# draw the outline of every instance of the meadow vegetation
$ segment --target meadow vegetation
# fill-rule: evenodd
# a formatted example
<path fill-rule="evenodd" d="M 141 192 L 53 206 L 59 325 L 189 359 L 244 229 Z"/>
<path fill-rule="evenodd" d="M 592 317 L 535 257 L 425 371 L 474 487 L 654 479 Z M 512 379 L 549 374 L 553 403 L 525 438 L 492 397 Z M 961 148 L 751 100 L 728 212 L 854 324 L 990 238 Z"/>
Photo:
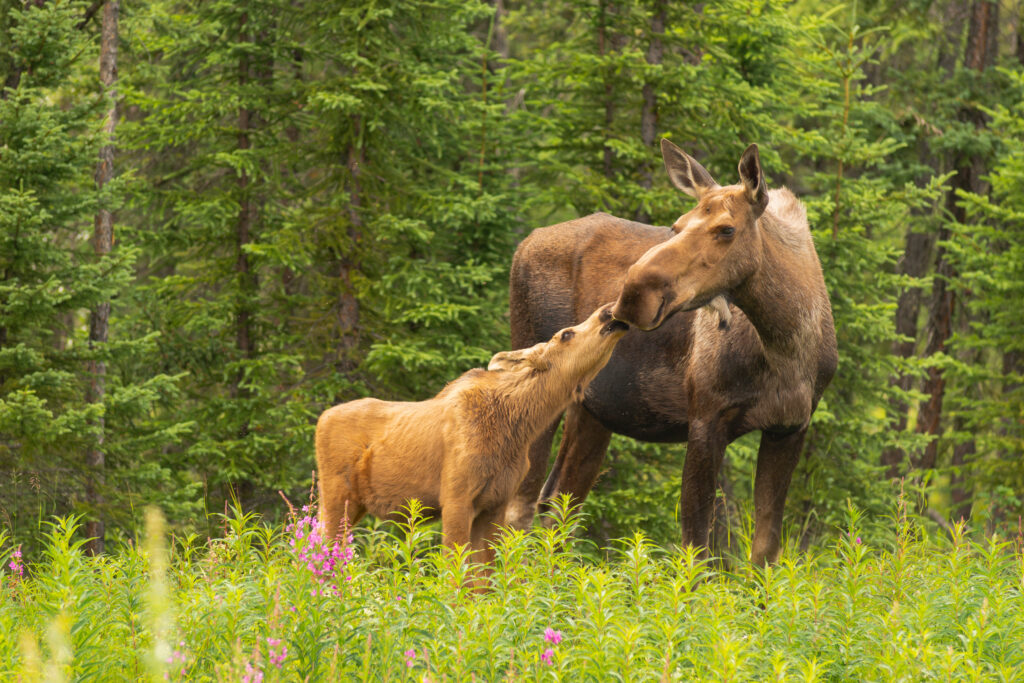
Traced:
<path fill-rule="evenodd" d="M 316 0 L 32 0 L 0 0 L 0 680 L 720 680 L 1014 680 L 1024 668 L 1024 566 L 1020 521 L 1024 511 L 1024 190 L 1024 24 L 1021 4 L 986 0 L 792 0 Z M 836 320 L 840 365 L 815 414 L 787 501 L 785 547 L 779 565 L 760 570 L 746 563 L 757 434 L 731 444 L 720 479 L 714 563 L 679 547 L 679 481 L 685 446 L 613 438 L 602 476 L 578 517 L 556 511 L 553 526 L 502 537 L 489 594 L 475 595 L 463 583 L 472 568 L 439 548 L 439 530 L 413 518 L 405 528 L 367 522 L 330 548 L 318 540 L 309 509 L 290 509 L 309 489 L 315 419 L 328 406 L 362 397 L 419 401 L 509 345 L 508 270 L 516 246 L 531 229 L 598 211 L 666 226 L 693 206 L 664 176 L 658 146 L 663 136 L 683 147 L 724 183 L 734 182 L 740 151 L 757 141 L 769 187 L 788 186 L 805 204 Z"/>
<path fill-rule="evenodd" d="M 76 519 L 63 518 L 46 524 L 46 541 L 38 556 L 15 558 L 9 537 L 1 537 L 0 678 L 7 680 L 189 680 L 276 681 L 393 680 L 397 681 L 586 680 L 830 681 L 1015 680 L 1024 665 L 1024 537 L 972 539 L 963 525 L 936 534 L 898 505 L 883 524 L 870 524 L 854 507 L 829 543 L 801 552 L 789 538 L 779 564 L 759 570 L 742 561 L 705 562 L 693 548 L 659 548 L 640 532 L 600 549 L 578 536 L 578 523 L 561 501 L 545 526 L 501 536 L 489 593 L 479 595 L 465 585 L 471 571 L 463 553 L 442 551 L 437 527 L 423 522 L 418 504 L 410 505 L 409 523 L 358 528 L 329 547 L 315 531 L 308 507 L 292 511 L 288 525 L 270 524 L 235 509 L 220 517 L 224 535 L 212 540 L 169 534 L 160 512 L 150 509 L 140 538 L 103 557 L 87 558 L 75 533 Z"/>

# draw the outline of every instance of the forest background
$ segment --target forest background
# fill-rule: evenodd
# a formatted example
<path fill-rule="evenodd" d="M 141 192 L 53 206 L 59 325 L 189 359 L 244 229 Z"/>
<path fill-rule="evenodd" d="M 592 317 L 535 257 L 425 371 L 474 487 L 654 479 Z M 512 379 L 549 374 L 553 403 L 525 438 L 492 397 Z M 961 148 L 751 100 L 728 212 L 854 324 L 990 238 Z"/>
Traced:
<path fill-rule="evenodd" d="M 1024 44 L 1020 0 L 831 2 L 756 0 L 698 3 L 604 0 L 374 2 L 370 0 L 237 2 L 0 0 L 0 522 L 18 542 L 33 544 L 42 519 L 67 512 L 83 515 L 90 551 L 137 533 L 145 505 L 158 504 L 177 530 L 217 534 L 214 518 L 230 501 L 277 519 L 286 514 L 278 490 L 301 501 L 310 487 L 314 419 L 329 405 L 363 396 L 415 400 L 508 346 L 507 272 L 515 246 L 532 228 L 597 211 L 668 225 L 692 204 L 668 185 L 657 149 L 663 135 L 693 154 L 724 184 L 736 181 L 735 164 L 746 144 L 758 141 L 770 186 L 788 185 L 805 201 L 834 307 L 840 368 L 818 409 L 787 505 L 791 539 L 805 545 L 843 520 L 851 503 L 883 525 L 901 488 L 936 525 L 971 517 L 977 529 L 1017 528 L 1024 506 L 1024 245 Z M 615 437 L 598 487 L 586 503 L 590 534 L 600 542 L 642 529 L 662 544 L 676 540 L 679 474 L 686 446 L 645 444 Z M 725 524 L 739 526 L 751 499 L 755 435 L 731 445 L 721 479 Z"/>

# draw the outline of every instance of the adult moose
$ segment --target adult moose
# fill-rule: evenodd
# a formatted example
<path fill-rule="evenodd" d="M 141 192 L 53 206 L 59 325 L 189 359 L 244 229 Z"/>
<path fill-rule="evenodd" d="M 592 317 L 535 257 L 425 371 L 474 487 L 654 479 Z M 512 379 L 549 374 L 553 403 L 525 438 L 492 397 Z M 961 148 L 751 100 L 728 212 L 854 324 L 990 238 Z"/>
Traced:
<path fill-rule="evenodd" d="M 755 475 L 755 530 L 750 559 L 757 565 L 777 560 L 785 499 L 812 414 L 837 366 L 836 340 L 830 303 L 802 204 L 786 189 L 767 190 L 756 145 L 749 145 L 739 161 L 740 184 L 723 187 L 693 158 L 667 140 L 661 142 L 666 169 L 673 185 L 699 201 L 670 228 L 645 225 L 600 213 L 533 231 L 517 248 L 509 277 L 512 347 L 527 347 L 588 316 L 597 306 L 617 297 L 613 315 L 635 327 L 621 341 L 608 364 L 587 389 L 584 401 L 566 410 L 562 445 L 542 493 L 541 488 L 557 419 L 530 448 L 531 469 L 508 512 L 506 523 L 522 528 L 530 524 L 538 501 L 566 491 L 581 503 L 597 478 L 612 432 L 652 442 L 688 442 L 681 487 L 682 542 L 706 548 L 717 478 L 727 444 L 746 433 L 762 430 Z M 721 303 L 721 296 L 729 302 L 731 325 L 706 305 Z"/>

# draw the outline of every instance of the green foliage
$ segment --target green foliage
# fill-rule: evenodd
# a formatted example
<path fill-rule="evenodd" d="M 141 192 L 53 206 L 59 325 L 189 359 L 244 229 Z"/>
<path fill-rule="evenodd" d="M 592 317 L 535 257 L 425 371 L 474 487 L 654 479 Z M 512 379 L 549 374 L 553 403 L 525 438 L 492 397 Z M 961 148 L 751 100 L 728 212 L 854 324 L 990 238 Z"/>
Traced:
<path fill-rule="evenodd" d="M 602 210 L 628 217 L 647 214 L 656 224 L 671 224 L 690 200 L 679 195 L 664 178 L 657 141 L 665 135 L 702 160 L 708 155 L 709 168 L 730 169 L 729 183 L 739 155 L 749 141 L 758 140 L 766 144 L 766 164 L 773 168 L 780 164 L 769 143 L 789 136 L 777 117 L 791 106 L 788 82 L 792 74 L 783 57 L 799 32 L 778 2 L 711 2 L 701 11 L 686 3 L 643 2 L 624 4 L 552 0 L 541 13 L 528 3 L 509 17 L 511 43 L 529 38 L 536 46 L 513 62 L 513 74 L 525 93 L 524 106 L 516 112 L 515 125 L 530 132 L 520 166 L 525 178 L 537 188 L 526 197 L 525 209 L 540 222 Z M 656 138 L 650 147 L 640 141 L 643 86 L 648 85 L 656 92 Z M 663 46 L 662 63 L 650 64 L 645 53 L 655 39 Z M 664 12 L 664 33 L 655 33 L 650 22 L 660 12 Z"/>
<path fill-rule="evenodd" d="M 116 297 L 130 286 L 138 251 L 125 245 L 102 257 L 96 256 L 88 240 L 98 206 L 118 207 L 125 189 L 123 181 L 110 182 L 101 193 L 95 189 L 92 175 L 101 141 L 101 112 L 106 102 L 94 92 L 82 62 L 96 60 L 96 45 L 89 35 L 77 29 L 83 9 L 80 3 L 3 4 L 0 16 L 0 78 L 5 85 L 0 97 L 0 454 L 0 504 L 6 523 L 17 530 L 34 527 L 35 517 L 57 511 L 84 510 L 85 454 L 102 442 L 112 484 L 102 504 L 104 517 L 131 518 L 126 493 L 136 490 L 136 502 L 163 500 L 172 508 L 179 502 L 180 476 L 161 465 L 159 451 L 180 433 L 180 426 L 153 415 L 176 393 L 174 378 L 156 372 L 135 380 L 122 373 L 131 363 L 151 357 L 157 332 L 134 336 L 112 333 L 109 344 L 88 344 L 88 314 L 98 304 Z M 106 393 L 99 402 L 89 399 L 90 362 L 107 364 Z M 114 326 L 122 309 L 114 305 Z"/>
<path fill-rule="evenodd" d="M 423 399 L 465 369 L 484 363 L 503 342 L 504 281 L 514 233 L 501 158 L 502 134 L 491 129 L 503 103 L 487 101 L 489 74 L 479 75 L 488 51 L 466 28 L 481 17 L 481 6 L 457 2 L 376 7 L 374 3 L 303 6 L 270 2 L 256 5 L 159 2 L 143 5 L 131 19 L 131 76 L 123 91 L 140 116 L 125 126 L 123 140 L 144 168 L 131 216 L 132 236 L 146 253 L 134 324 L 141 330 L 159 328 L 161 368 L 167 373 L 188 373 L 182 414 L 197 428 L 182 445 L 180 461 L 206 484 L 209 506 L 216 510 L 233 494 L 247 506 L 264 505 L 308 476 L 312 465 L 312 426 L 320 410 L 368 394 Z"/>
<path fill-rule="evenodd" d="M 6 677 L 113 677 L 181 680 L 248 679 L 262 671 L 263 680 L 500 680 L 675 679 L 686 680 L 921 680 L 1011 679 L 1024 663 L 1019 644 L 1024 634 L 1019 588 L 1024 562 L 1019 538 L 1013 543 L 994 537 L 969 541 L 962 526 L 950 536 L 930 537 L 925 527 L 899 510 L 877 537 L 861 528 L 862 513 L 848 509 L 841 533 L 804 556 L 787 547 L 778 566 L 762 569 L 745 566 L 730 574 L 714 570 L 692 550 L 661 551 L 640 532 L 611 544 L 609 562 L 593 563 L 580 554 L 572 541 L 577 520 L 557 511 L 552 527 L 502 535 L 488 593 L 474 594 L 465 583 L 476 569 L 466 566 L 463 551 L 443 552 L 414 509 L 407 524 L 373 532 L 357 530 L 341 572 L 346 577 L 330 592 L 300 556 L 307 537 L 235 511 L 224 518 L 225 536 L 202 546 L 192 537 L 165 539 L 159 514 L 148 514 L 146 543 L 127 545 L 108 558 L 86 559 L 74 539 L 72 519 L 55 522 L 40 553 L 26 558 L 28 575 L 17 579 L 5 566 L 12 556 L 9 541 L 0 537 L 0 628 L 12 636 L 0 640 L 0 671 Z"/>
<path fill-rule="evenodd" d="M 957 415 L 963 419 L 964 431 L 958 439 L 973 439 L 978 453 L 966 470 L 980 508 L 989 515 L 1002 512 L 1012 519 L 1024 512 L 1024 472 L 1019 455 L 1024 449 L 1024 321 L 1012 303 L 1024 297 L 1024 195 L 1021 191 L 1021 181 L 1024 176 L 1024 159 L 1019 142 L 1024 131 L 1024 73 L 1005 73 L 1013 81 L 1016 94 L 1012 105 L 992 108 L 992 130 L 997 133 L 1000 146 L 990 173 L 991 195 L 960 193 L 959 198 L 966 208 L 968 223 L 956 226 L 955 237 L 948 242 L 958 274 L 955 284 L 973 318 L 969 328 L 956 336 L 954 351 L 978 353 L 980 363 L 956 365 L 955 376 L 959 384 L 976 388 L 978 397 L 960 395 L 953 405 Z"/>
<path fill-rule="evenodd" d="M 115 180 L 97 192 L 93 178 L 108 101 L 97 81 L 98 20 L 82 21 L 92 3 L 56 0 L 43 3 L 0 2 L 0 512 L 19 538 L 50 512 L 96 513 L 83 502 L 86 454 L 101 442 L 106 461 L 100 506 L 112 541 L 133 536 L 145 503 L 160 503 L 178 531 L 213 531 L 209 515 L 230 503 L 275 514 L 278 490 L 301 491 L 312 467 L 312 425 L 324 407 L 360 396 L 421 400 L 507 344 L 507 270 L 516 242 L 536 226 L 601 210 L 665 225 L 691 205 L 665 179 L 656 141 L 666 135 L 699 158 L 722 183 L 733 182 L 740 151 L 758 141 L 770 186 L 789 185 L 806 203 L 830 293 L 839 337 L 840 369 L 817 411 L 787 512 L 803 543 L 844 519 L 848 498 L 877 521 L 892 501 L 879 462 L 887 448 L 918 454 L 926 439 L 915 435 L 917 390 L 899 390 L 893 376 L 921 377 L 928 364 L 946 369 L 948 386 L 937 470 L 921 479 L 923 498 L 945 513 L 950 480 L 966 478 L 980 518 L 1007 521 L 1021 511 L 1021 365 L 1019 299 L 1021 80 L 1019 62 L 978 73 L 959 64 L 967 22 L 952 21 L 959 4 L 877 2 L 845 6 L 754 0 L 700 3 L 594 0 L 507 1 L 505 15 L 483 1 L 210 2 L 150 0 L 121 7 Z M 643 444 L 616 437 L 595 496 L 588 500 L 589 536 L 602 542 L 642 529 L 660 545 L 677 536 L 678 474 L 686 447 Z M 896 276 L 906 234 L 948 232 L 960 332 L 947 350 L 928 359 L 896 357 L 893 316 L 900 289 L 919 287 L 926 299 L 931 279 Z M 723 475 L 725 513 L 750 509 L 756 434 L 730 447 Z M 958 196 L 967 216 L 954 224 L 944 182 L 967 161 L 987 170 L 987 187 Z M 116 211 L 115 250 L 99 259 L 88 242 L 100 206 Z M 89 348 L 89 309 L 111 300 L 110 342 Z M 87 400 L 94 362 L 108 367 L 102 402 Z M 975 454 L 956 469 L 947 465 L 952 447 L 974 440 Z"/>
<path fill-rule="evenodd" d="M 808 37 L 818 57 L 806 65 L 807 91 L 819 93 L 809 117 L 801 111 L 798 126 L 807 132 L 793 145 L 816 164 L 793 174 L 805 190 L 803 196 L 830 295 L 839 351 L 839 368 L 813 419 L 804 464 L 795 476 L 796 486 L 789 508 L 804 511 L 812 508 L 819 521 L 834 526 L 843 515 L 845 502 L 851 498 L 878 515 L 888 506 L 888 492 L 877 457 L 886 447 L 910 447 L 918 443 L 911 434 L 893 431 L 892 399 L 904 395 L 888 381 L 897 371 L 914 372 L 914 365 L 901 364 L 891 349 L 897 338 L 893 320 L 901 280 L 895 269 L 905 225 L 918 214 L 930 211 L 942 188 L 938 178 L 921 187 L 880 170 L 886 160 L 907 144 L 898 134 L 891 112 L 878 103 L 879 89 L 867 83 L 865 69 L 871 65 L 877 42 L 887 39 L 884 32 L 859 28 L 856 15 L 808 20 Z"/>

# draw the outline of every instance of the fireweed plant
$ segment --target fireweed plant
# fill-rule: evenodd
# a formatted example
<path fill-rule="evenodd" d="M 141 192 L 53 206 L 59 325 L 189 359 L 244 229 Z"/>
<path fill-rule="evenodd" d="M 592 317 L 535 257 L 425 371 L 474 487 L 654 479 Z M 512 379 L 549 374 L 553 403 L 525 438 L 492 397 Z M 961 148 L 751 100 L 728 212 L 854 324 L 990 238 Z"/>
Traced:
<path fill-rule="evenodd" d="M 57 519 L 44 526 L 42 551 L 17 558 L 17 542 L 0 531 L 0 680 L 309 681 L 617 680 L 1014 680 L 1024 668 L 1024 557 L 1020 535 L 1007 539 L 972 534 L 961 524 L 948 533 L 908 514 L 899 504 L 893 517 L 871 525 L 854 509 L 829 543 L 800 553 L 791 537 L 777 566 L 759 569 L 739 560 L 710 563 L 692 549 L 659 548 L 639 532 L 598 552 L 577 537 L 577 520 L 562 502 L 552 513 L 548 526 L 504 533 L 499 540 L 488 594 L 471 591 L 465 549 L 442 550 L 437 527 L 426 523 L 421 506 L 410 504 L 404 523 L 355 528 L 327 542 L 309 506 L 278 527 L 236 510 L 223 516 L 224 536 L 209 541 L 166 533 L 159 513 L 150 513 L 139 543 L 127 542 L 98 559 L 84 556 L 76 518 Z"/>

